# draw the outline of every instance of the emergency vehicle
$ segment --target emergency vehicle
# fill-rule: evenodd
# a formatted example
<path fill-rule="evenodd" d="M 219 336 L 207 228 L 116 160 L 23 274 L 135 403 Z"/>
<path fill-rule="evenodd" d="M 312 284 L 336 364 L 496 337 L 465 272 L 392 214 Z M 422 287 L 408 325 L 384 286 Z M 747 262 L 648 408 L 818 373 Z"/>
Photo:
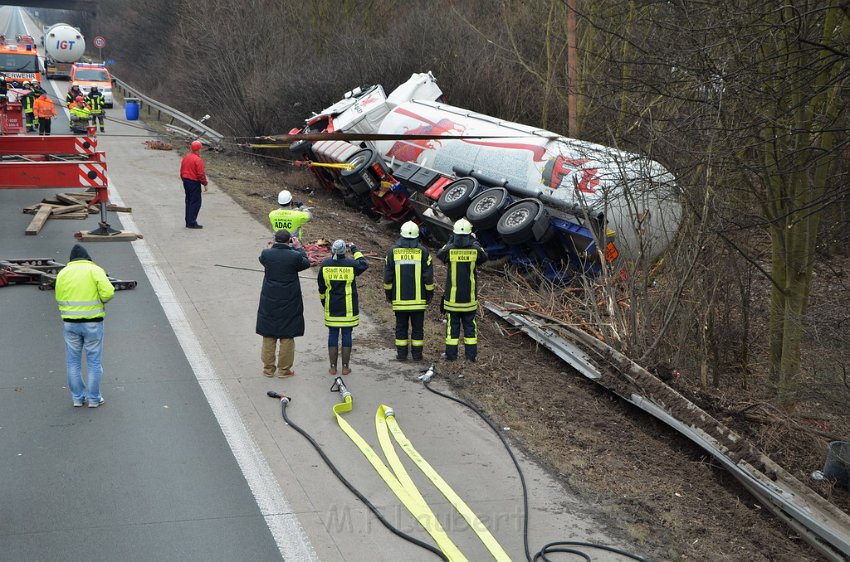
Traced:
<path fill-rule="evenodd" d="M 104 103 L 106 108 L 113 108 L 112 77 L 105 65 L 101 63 L 76 63 L 72 66 L 70 78 L 71 83 L 78 83 L 82 92 L 87 96 L 94 84 L 104 96 Z"/>
<path fill-rule="evenodd" d="M 0 71 L 6 78 L 7 82 L 21 84 L 25 81 L 41 80 L 41 68 L 34 39 L 27 35 L 17 35 L 14 41 L 0 34 Z"/>

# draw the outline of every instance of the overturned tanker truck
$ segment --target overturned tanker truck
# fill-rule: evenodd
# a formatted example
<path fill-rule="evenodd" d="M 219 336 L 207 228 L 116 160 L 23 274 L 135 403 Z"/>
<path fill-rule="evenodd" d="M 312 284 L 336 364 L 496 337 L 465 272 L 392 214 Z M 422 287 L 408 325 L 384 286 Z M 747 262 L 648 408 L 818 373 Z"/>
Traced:
<path fill-rule="evenodd" d="M 640 261 L 656 259 L 666 249 L 679 227 L 682 210 L 673 176 L 661 164 L 638 155 L 566 137 L 541 129 L 505 121 L 446 104 L 432 73 L 415 74 L 387 96 L 380 85 L 361 87 L 346 93 L 343 99 L 308 119 L 305 126 L 289 133 L 349 133 L 354 140 L 296 140 L 289 149 L 300 159 L 323 163 L 348 163 L 348 168 L 313 166 L 312 171 L 325 187 L 340 191 L 347 204 L 398 222 L 415 218 L 424 232 L 440 244 L 450 237 L 454 221 L 464 216 L 474 225 L 477 237 L 492 258 L 506 257 L 518 268 L 540 270 L 550 281 L 567 282 L 576 275 L 596 275 L 607 262 L 610 271 L 627 273 Z"/>

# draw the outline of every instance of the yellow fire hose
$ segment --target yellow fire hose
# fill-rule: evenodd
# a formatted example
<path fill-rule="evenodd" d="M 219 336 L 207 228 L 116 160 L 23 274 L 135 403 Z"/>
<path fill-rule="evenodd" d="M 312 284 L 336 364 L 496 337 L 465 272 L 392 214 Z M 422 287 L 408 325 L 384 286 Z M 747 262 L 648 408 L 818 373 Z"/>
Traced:
<path fill-rule="evenodd" d="M 351 394 L 347 390 L 338 377 L 335 388 L 340 391 L 343 400 L 332 408 L 339 426 L 354 443 L 409 512 L 434 539 L 441 550 L 453 562 L 460 562 L 468 560 L 451 540 L 400 461 L 390 438 L 391 435 L 406 454 L 440 491 L 462 516 L 493 556 L 497 562 L 510 562 L 510 558 L 498 542 L 475 514 L 450 486 L 416 450 L 404 434 L 397 422 L 393 409 L 383 404 L 378 407 L 375 417 L 376 430 L 382 451 L 391 468 L 387 467 L 374 450 L 341 415 L 353 409 Z"/>

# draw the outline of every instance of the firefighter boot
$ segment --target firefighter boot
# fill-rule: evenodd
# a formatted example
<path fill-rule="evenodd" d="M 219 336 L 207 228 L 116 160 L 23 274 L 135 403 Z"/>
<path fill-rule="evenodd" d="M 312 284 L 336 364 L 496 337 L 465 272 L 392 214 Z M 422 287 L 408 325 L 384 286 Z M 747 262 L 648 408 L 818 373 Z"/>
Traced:
<path fill-rule="evenodd" d="M 416 362 L 422 361 L 423 359 L 423 348 L 420 346 L 415 346 L 411 348 L 412 356 L 412 360 Z"/>
<path fill-rule="evenodd" d="M 328 347 L 328 354 L 330 362 L 329 374 L 333 376 L 337 375 L 337 367 L 339 351 L 338 347 Z"/>
<path fill-rule="evenodd" d="M 349 364 L 351 353 L 352 347 L 342 347 L 342 375 L 348 375 L 351 373 L 351 369 L 349 368 Z"/>
<path fill-rule="evenodd" d="M 397 351 L 396 359 L 399 361 L 407 361 L 408 355 L 408 347 L 406 342 L 404 346 L 396 345 L 396 353 Z"/>

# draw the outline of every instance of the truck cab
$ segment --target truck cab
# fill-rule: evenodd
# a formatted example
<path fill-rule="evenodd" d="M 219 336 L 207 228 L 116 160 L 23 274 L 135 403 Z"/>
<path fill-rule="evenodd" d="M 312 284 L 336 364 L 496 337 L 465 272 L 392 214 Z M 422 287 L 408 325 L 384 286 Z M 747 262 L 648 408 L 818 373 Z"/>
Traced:
<path fill-rule="evenodd" d="M 34 39 L 30 36 L 24 35 L 18 35 L 13 40 L 4 35 L 0 35 L 0 72 L 5 76 L 8 83 L 20 85 L 25 81 L 41 80 L 41 69 Z"/>
<path fill-rule="evenodd" d="M 104 64 L 88 63 L 74 63 L 71 69 L 70 77 L 71 83 L 78 83 L 82 92 L 87 96 L 94 84 L 104 96 L 104 103 L 106 108 L 113 108 L 112 76 Z"/>

